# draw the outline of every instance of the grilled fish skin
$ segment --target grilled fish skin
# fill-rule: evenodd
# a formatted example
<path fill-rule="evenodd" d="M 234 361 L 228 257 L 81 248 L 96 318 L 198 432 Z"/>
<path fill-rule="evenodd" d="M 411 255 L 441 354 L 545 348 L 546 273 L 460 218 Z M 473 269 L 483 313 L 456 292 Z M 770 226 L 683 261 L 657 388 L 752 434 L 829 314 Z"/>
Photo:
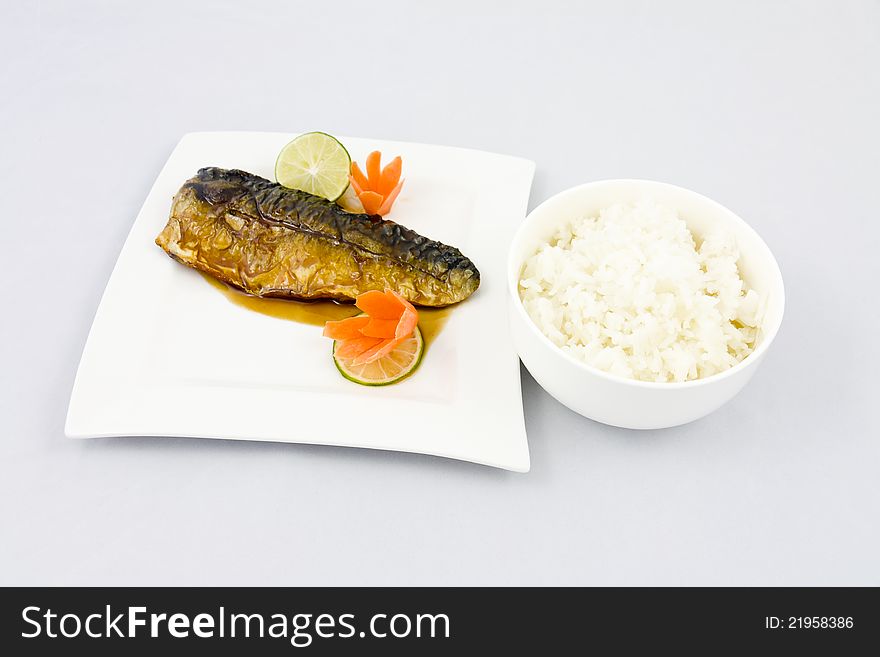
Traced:
<path fill-rule="evenodd" d="M 155 242 L 176 260 L 255 296 L 305 300 L 328 299 L 348 301 L 369 290 L 393 289 L 412 303 L 423 306 L 444 306 L 463 301 L 479 287 L 480 272 L 458 249 L 429 239 L 405 227 L 375 215 L 349 213 L 334 203 L 302 191 L 288 189 L 258 176 L 242 171 L 212 167 L 200 169 L 175 195 L 167 224 Z"/>

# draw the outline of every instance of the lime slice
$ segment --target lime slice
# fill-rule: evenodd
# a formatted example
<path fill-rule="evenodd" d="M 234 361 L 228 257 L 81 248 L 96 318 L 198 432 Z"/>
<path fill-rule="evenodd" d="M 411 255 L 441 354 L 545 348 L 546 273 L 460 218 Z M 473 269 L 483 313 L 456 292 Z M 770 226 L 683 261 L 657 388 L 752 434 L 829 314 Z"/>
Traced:
<path fill-rule="evenodd" d="M 299 190 L 334 201 L 340 197 L 348 187 L 351 162 L 349 154 L 340 142 L 330 135 L 320 132 L 311 132 L 300 135 L 282 149 L 276 161 L 275 174 L 277 182 L 285 187 Z"/>
<path fill-rule="evenodd" d="M 337 368 L 344 377 L 358 384 L 369 386 L 382 386 L 391 384 L 399 381 L 411 374 L 419 366 L 424 350 L 424 342 L 420 331 L 417 326 L 412 336 L 401 343 L 397 348 L 387 355 L 373 362 L 359 365 L 352 365 L 350 361 L 345 361 L 336 357 L 336 340 L 333 344 L 334 360 Z"/>

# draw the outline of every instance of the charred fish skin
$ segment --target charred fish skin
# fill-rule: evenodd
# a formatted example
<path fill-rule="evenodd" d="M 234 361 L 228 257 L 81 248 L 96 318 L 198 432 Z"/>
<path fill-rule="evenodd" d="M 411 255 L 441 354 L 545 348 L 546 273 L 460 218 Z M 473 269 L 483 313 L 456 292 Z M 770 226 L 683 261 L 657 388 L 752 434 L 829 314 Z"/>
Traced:
<path fill-rule="evenodd" d="M 255 296 L 313 300 L 319 299 L 352 300 L 368 290 L 391 288 L 416 305 L 443 306 L 463 301 L 481 284 L 479 270 L 458 249 L 427 238 L 403 226 L 375 215 L 349 213 L 334 203 L 304 192 L 290 189 L 244 171 L 212 167 L 200 169 L 175 195 L 168 222 L 155 241 L 173 258 Z"/>

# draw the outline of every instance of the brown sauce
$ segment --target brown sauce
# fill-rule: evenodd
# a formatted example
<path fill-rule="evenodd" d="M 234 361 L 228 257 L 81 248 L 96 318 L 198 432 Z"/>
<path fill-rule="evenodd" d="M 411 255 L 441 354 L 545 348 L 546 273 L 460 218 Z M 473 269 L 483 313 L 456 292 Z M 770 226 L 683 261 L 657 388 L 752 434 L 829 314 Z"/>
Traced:
<path fill-rule="evenodd" d="M 322 326 L 328 321 L 336 321 L 355 316 L 362 312 L 352 303 L 341 303 L 330 300 L 302 301 L 257 297 L 245 293 L 203 273 L 203 277 L 213 287 L 224 295 L 229 302 L 252 311 L 279 319 L 317 326 Z M 452 307 L 443 308 L 418 308 L 419 316 L 419 327 L 427 347 L 440 332 L 448 319 Z"/>
<path fill-rule="evenodd" d="M 445 325 L 452 311 L 452 307 L 446 307 L 442 308 L 419 308 L 419 321 L 418 325 L 427 349 Z"/>

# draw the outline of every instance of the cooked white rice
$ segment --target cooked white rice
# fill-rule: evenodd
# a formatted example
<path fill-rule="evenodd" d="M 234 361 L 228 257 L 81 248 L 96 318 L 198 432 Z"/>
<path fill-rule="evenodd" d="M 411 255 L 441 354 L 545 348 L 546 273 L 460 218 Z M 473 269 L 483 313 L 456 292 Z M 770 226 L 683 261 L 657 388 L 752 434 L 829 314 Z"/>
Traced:
<path fill-rule="evenodd" d="M 632 205 L 613 204 L 595 216 L 574 219 L 561 227 L 553 237 L 526 260 L 519 283 L 520 296 L 528 314 L 543 333 L 562 350 L 591 365 L 615 375 L 644 381 L 677 382 L 707 377 L 732 367 L 754 350 L 763 305 L 757 292 L 746 287 L 737 270 L 738 251 L 732 236 L 722 233 L 708 234 L 698 248 L 685 222 L 671 209 L 648 201 Z"/>

